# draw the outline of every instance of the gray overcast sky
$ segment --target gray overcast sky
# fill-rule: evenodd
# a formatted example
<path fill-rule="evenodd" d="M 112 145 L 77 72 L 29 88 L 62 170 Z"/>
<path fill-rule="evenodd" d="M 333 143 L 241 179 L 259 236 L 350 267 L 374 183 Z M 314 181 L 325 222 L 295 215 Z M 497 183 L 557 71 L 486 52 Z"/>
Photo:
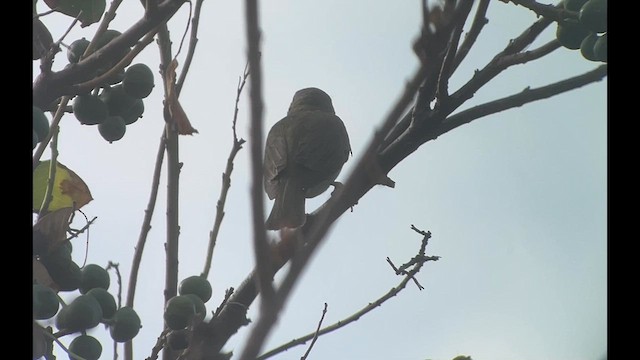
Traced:
<path fill-rule="evenodd" d="M 399 282 L 384 259 L 388 256 L 397 264 L 407 261 L 419 248 L 420 236 L 409 229 L 411 224 L 433 233 L 427 252 L 442 257 L 439 262 L 427 263 L 417 278 L 427 288 L 421 292 L 412 284 L 384 305 L 347 327 L 318 339 L 309 359 L 446 360 L 463 353 L 477 360 L 602 360 L 607 350 L 606 208 L 607 80 L 572 92 L 480 119 L 429 142 L 390 172 L 396 189 L 377 187 L 370 191 L 356 207 L 338 220 L 293 294 L 265 350 L 315 330 L 324 302 L 329 303 L 325 324 L 336 322 L 378 298 Z M 312 85 L 331 94 L 336 112 L 344 121 L 349 132 L 354 155 L 338 178 L 344 180 L 418 63 L 410 48 L 420 25 L 419 1 L 302 1 L 270 0 L 261 7 L 265 116 L 267 128 L 284 116 L 295 90 Z M 205 2 L 199 30 L 199 44 L 180 102 L 200 134 L 181 138 L 181 237 L 180 279 L 201 272 L 224 167 L 232 141 L 231 124 L 237 83 L 247 58 L 242 2 Z M 119 263 L 126 287 L 132 254 L 148 200 L 152 171 L 163 124 L 161 115 L 162 87 L 156 71 L 156 88 L 145 101 L 145 117 L 128 127 L 124 139 L 110 144 L 103 140 L 95 127 L 81 126 L 71 114 L 63 118 L 59 141 L 60 160 L 85 180 L 95 198 L 82 211 L 99 218 L 91 230 L 87 262 L 106 266 L 109 260 Z M 248 145 L 236 160 L 226 211 L 209 278 L 215 289 L 207 309 L 215 310 L 228 287 L 237 287 L 254 265 L 250 226 Z M 162 187 L 143 260 L 135 306 L 144 326 L 134 343 L 135 359 L 147 358 L 162 328 L 164 254 L 165 172 Z M 579 74 L 598 66 L 581 58 L 579 52 L 560 49 L 542 60 L 510 69 L 476 94 L 469 106 Z M 451 83 L 453 90 L 462 84 L 537 17 L 525 8 L 493 1 L 488 12 L 489 23 Z M 124 1 L 111 28 L 124 30 L 143 14 L 138 1 Z M 169 22 L 175 52 L 188 18 L 186 6 Z M 65 32 L 70 19 L 52 14 L 43 19 L 56 40 Z M 238 135 L 248 139 L 247 91 L 239 104 Z M 158 70 L 158 48 L 151 44 L 136 61 Z M 226 347 L 239 353 L 250 328 L 243 328 Z M 90 38 L 96 27 L 74 28 L 67 39 Z M 74 259 L 81 265 L 85 248 L 84 240 L 74 240 Z M 296 347 L 275 359 L 300 359 L 306 347 Z M 536 46 L 554 38 L 554 25 L 543 34 Z M 307 202 L 307 211 L 313 211 L 329 194 Z M 105 340 L 102 359 L 112 358 L 112 345 Z M 89 333 L 108 340 L 108 333 L 100 326 Z M 61 53 L 54 66 L 61 69 L 67 62 Z M 250 309 L 250 317 L 257 319 L 256 309 Z M 109 290 L 116 294 L 116 281 Z"/>

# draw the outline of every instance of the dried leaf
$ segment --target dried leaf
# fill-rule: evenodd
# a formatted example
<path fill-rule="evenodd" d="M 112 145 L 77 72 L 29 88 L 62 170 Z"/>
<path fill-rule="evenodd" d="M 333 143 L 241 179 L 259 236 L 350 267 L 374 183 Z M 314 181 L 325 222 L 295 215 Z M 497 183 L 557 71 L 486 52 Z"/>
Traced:
<path fill-rule="evenodd" d="M 47 209 L 43 209 L 45 213 L 64 208 L 71 208 L 78 209 L 82 207 L 92 200 L 91 194 L 88 187 L 80 177 L 71 170 L 57 161 L 53 185 L 52 200 Z M 39 163 L 33 173 L 33 211 L 39 212 L 44 200 L 48 184 L 50 160 L 46 160 Z"/>
<path fill-rule="evenodd" d="M 33 19 L 33 30 L 32 34 L 33 40 L 33 54 L 32 56 L 33 60 L 38 60 L 45 56 L 49 50 L 53 42 L 52 36 L 46 26 L 38 19 Z"/>
<path fill-rule="evenodd" d="M 33 324 L 32 350 L 32 359 L 38 359 L 46 355 L 52 348 L 52 340 L 46 337 L 43 332 L 47 331 L 50 332 L 50 330 L 44 328 L 34 321 Z"/>
<path fill-rule="evenodd" d="M 64 243 L 66 241 L 66 234 L 69 227 L 69 221 L 74 209 L 70 207 L 57 210 L 40 217 L 33 227 L 34 237 L 35 240 L 36 234 L 40 235 L 37 237 L 45 244 L 38 244 L 38 246 L 46 249 L 45 254 L 48 253 Z"/>
<path fill-rule="evenodd" d="M 177 60 L 174 60 L 168 65 L 165 79 L 167 90 L 167 103 L 170 116 L 175 123 L 177 128 L 178 134 L 183 135 L 192 135 L 198 132 L 191 124 L 186 114 L 179 101 L 175 90 L 176 82 L 176 76 Z"/>
<path fill-rule="evenodd" d="M 38 283 L 44 286 L 53 288 L 55 286 L 55 282 L 53 280 L 50 276 L 45 266 L 38 260 L 34 258 L 33 261 L 33 279 Z"/>

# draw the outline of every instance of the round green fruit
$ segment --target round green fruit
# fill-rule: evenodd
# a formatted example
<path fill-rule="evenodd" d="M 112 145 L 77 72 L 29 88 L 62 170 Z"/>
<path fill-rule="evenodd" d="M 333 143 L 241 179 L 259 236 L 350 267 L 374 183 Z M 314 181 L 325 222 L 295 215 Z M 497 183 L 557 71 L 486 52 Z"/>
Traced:
<path fill-rule="evenodd" d="M 103 138 L 111 143 L 114 141 L 120 140 L 124 135 L 126 131 L 126 125 L 123 118 L 120 116 L 108 116 L 106 120 L 102 123 L 98 125 L 99 132 Z"/>
<path fill-rule="evenodd" d="M 141 324 L 140 318 L 133 308 L 125 306 L 117 310 L 114 315 L 110 327 L 110 334 L 113 340 L 117 342 L 125 342 L 130 340 L 136 336 L 140 330 Z"/>
<path fill-rule="evenodd" d="M 58 297 L 55 292 L 47 286 L 39 284 L 33 284 L 33 313 L 34 319 L 40 320 L 52 318 L 58 311 L 59 307 Z"/>
<path fill-rule="evenodd" d="M 103 47 L 117 37 L 121 35 L 121 32 L 117 30 L 113 29 L 107 29 L 100 37 L 97 41 L 96 44 L 98 49 Z"/>
<path fill-rule="evenodd" d="M 603 34 L 605 35 L 600 36 L 594 45 L 594 54 L 596 58 L 600 61 L 607 62 L 607 33 Z"/>
<path fill-rule="evenodd" d="M 82 268 L 82 272 L 81 283 L 79 287 L 80 293 L 83 294 L 87 293 L 90 290 L 96 288 L 101 288 L 107 290 L 110 284 L 110 278 L 107 270 L 96 264 L 87 264 Z"/>
<path fill-rule="evenodd" d="M 82 55 L 83 55 L 90 43 L 90 41 L 85 38 L 80 39 L 76 40 L 70 44 L 67 53 L 67 58 L 70 63 L 78 63 Z"/>
<path fill-rule="evenodd" d="M 146 98 L 151 93 L 154 86 L 154 77 L 153 73 L 149 67 L 141 62 L 130 66 L 127 69 L 122 83 L 125 91 L 131 96 L 138 99 Z"/>
<path fill-rule="evenodd" d="M 134 103 L 122 116 L 126 125 L 129 125 L 137 121 L 141 117 L 144 112 L 144 103 L 142 99 L 137 99 Z"/>
<path fill-rule="evenodd" d="M 33 106 L 33 129 L 36 133 L 39 140 L 40 141 L 44 140 L 47 135 L 48 135 L 49 131 L 49 122 L 46 116 L 42 110 L 38 106 Z"/>
<path fill-rule="evenodd" d="M 117 305 L 115 300 L 113 296 L 104 288 L 97 287 L 90 290 L 85 294 L 95 298 L 98 302 L 102 310 L 103 318 L 105 319 L 109 319 L 113 317 L 117 309 Z"/>
<path fill-rule="evenodd" d="M 128 94 L 125 91 L 122 84 L 117 85 L 109 88 L 105 88 L 99 97 L 107 105 L 108 113 L 109 115 L 113 116 L 126 114 L 135 104 L 138 99 L 132 97 Z"/>
<path fill-rule="evenodd" d="M 76 298 L 67 306 L 61 309 L 56 319 L 56 326 L 60 329 L 64 329 L 72 332 L 81 331 L 95 327 L 98 325 L 103 317 L 102 310 L 99 303 L 94 297 L 86 295 L 81 295 Z"/>
<path fill-rule="evenodd" d="M 579 49 L 583 39 L 589 35 L 590 31 L 585 28 L 581 24 L 577 23 L 569 22 L 565 22 L 561 24 L 558 24 L 556 32 L 556 37 L 560 44 L 566 48 L 574 50 Z"/>
<path fill-rule="evenodd" d="M 199 296 L 194 294 L 185 294 L 187 295 L 183 295 L 190 298 L 194 304 L 195 308 L 195 313 L 198 314 L 202 314 L 206 316 L 206 306 L 205 304 Z"/>
<path fill-rule="evenodd" d="M 61 256 L 53 256 L 49 255 L 42 258 L 41 261 L 52 279 L 56 283 L 57 287 L 60 291 L 74 291 L 80 286 L 81 278 L 81 269 L 75 262 L 68 258 Z"/>
<path fill-rule="evenodd" d="M 597 33 L 591 33 L 583 40 L 580 47 L 580 51 L 582 55 L 585 59 L 593 61 L 597 61 L 594 51 L 594 46 L 598 38 Z"/>
<path fill-rule="evenodd" d="M 165 306 L 164 318 L 167 326 L 173 330 L 177 330 L 184 329 L 191 321 L 195 314 L 195 306 L 192 300 L 187 296 L 181 294 L 170 299 Z"/>
<path fill-rule="evenodd" d="M 607 0 L 589 0 L 582 7 L 579 13 L 579 22 L 586 28 L 597 33 L 602 33 L 607 31 Z"/>
<path fill-rule="evenodd" d="M 179 286 L 179 295 L 193 294 L 197 295 L 203 302 L 207 302 L 211 298 L 212 292 L 212 288 L 210 283 L 207 279 L 203 277 L 198 275 L 194 275 L 186 278 L 182 280 Z"/>
<path fill-rule="evenodd" d="M 106 118 L 108 114 L 107 106 L 99 97 L 88 94 L 82 94 L 75 97 L 72 107 L 75 117 L 79 120 L 81 124 L 88 125 L 96 125 L 102 123 Z"/>
<path fill-rule="evenodd" d="M 89 335 L 79 335 L 71 342 L 69 346 L 69 350 L 75 354 L 87 360 L 97 360 L 101 355 L 102 351 L 102 347 L 99 341 L 93 337 Z M 69 356 L 69 360 L 75 360 L 76 358 L 70 355 Z"/>

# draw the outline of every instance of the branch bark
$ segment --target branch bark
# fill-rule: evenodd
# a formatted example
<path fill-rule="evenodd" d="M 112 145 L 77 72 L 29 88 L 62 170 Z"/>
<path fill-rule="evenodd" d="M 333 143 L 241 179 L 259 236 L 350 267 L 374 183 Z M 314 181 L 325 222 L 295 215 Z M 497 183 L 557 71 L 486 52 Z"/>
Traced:
<path fill-rule="evenodd" d="M 116 56 L 124 50 L 133 46 L 147 33 L 173 16 L 186 0 L 167 0 L 158 5 L 152 16 L 143 17 L 122 34 L 78 63 L 57 72 L 42 72 L 34 82 L 32 92 L 34 105 L 44 108 L 56 99 L 64 95 L 74 96 L 78 93 L 77 84 L 88 81 L 94 77 L 94 70 L 116 59 Z"/>

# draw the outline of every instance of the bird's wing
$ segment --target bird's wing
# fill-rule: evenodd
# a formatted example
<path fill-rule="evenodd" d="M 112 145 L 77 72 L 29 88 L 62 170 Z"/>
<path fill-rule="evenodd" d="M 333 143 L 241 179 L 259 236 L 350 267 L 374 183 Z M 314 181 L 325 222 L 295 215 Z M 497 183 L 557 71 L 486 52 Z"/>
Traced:
<path fill-rule="evenodd" d="M 272 199 L 276 196 L 278 189 L 279 181 L 278 177 L 287 165 L 287 143 L 285 133 L 287 122 L 285 117 L 274 125 L 269 132 L 266 141 L 263 166 L 264 176 L 264 184 L 265 190 L 270 199 Z"/>

